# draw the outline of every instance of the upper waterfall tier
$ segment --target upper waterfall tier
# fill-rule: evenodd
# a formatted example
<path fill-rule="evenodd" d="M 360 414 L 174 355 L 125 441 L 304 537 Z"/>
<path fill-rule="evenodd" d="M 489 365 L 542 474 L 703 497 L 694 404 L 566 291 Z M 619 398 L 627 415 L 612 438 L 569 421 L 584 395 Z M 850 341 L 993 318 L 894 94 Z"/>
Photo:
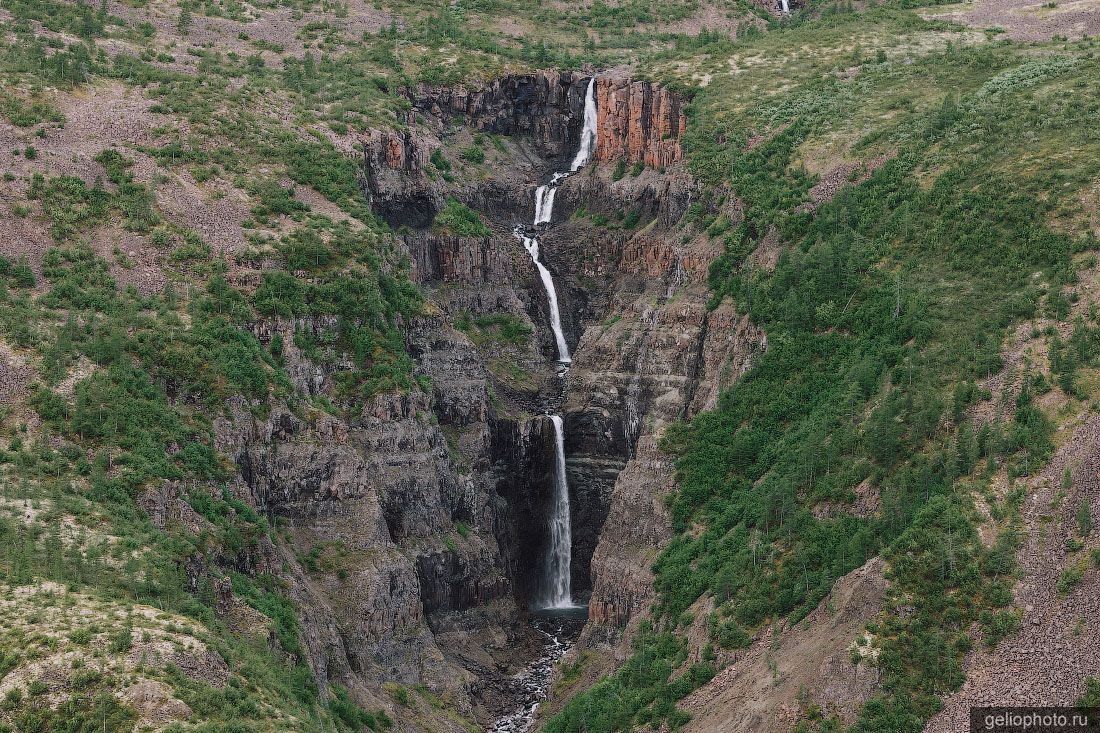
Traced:
<path fill-rule="evenodd" d="M 551 222 L 555 195 L 560 182 L 587 164 L 596 148 L 597 108 L 595 98 L 596 80 L 594 76 L 588 83 L 585 100 L 583 124 L 579 148 L 573 160 L 569 171 L 561 171 L 554 173 L 549 182 L 536 188 L 533 222 L 534 227 Z M 560 364 L 568 364 L 572 361 L 563 330 L 557 294 L 552 275 L 540 259 L 540 245 L 537 237 L 517 227 L 516 233 L 535 264 L 547 294 L 551 325 L 554 335 Z"/>

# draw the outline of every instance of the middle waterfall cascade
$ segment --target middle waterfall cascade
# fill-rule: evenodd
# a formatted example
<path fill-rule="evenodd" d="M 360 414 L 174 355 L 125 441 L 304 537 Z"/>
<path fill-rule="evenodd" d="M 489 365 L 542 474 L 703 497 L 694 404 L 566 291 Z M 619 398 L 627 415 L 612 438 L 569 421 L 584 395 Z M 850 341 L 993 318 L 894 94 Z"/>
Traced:
<path fill-rule="evenodd" d="M 781 0 L 782 11 L 785 15 L 790 13 L 789 4 L 789 0 Z"/>
<path fill-rule="evenodd" d="M 570 569 L 571 561 L 571 526 L 570 507 L 564 449 L 564 428 L 561 416 L 553 414 L 550 418 L 554 426 L 555 438 L 555 455 L 554 492 L 552 510 L 549 523 L 550 533 L 550 545 L 546 557 L 543 605 L 548 608 L 567 608 L 572 606 Z"/>
<path fill-rule="evenodd" d="M 540 275 L 544 288 L 547 292 L 550 315 L 550 324 L 555 337 L 558 354 L 558 361 L 563 365 L 567 365 L 572 361 L 562 328 L 559 308 L 552 276 L 548 269 L 543 265 L 539 258 L 539 241 L 535 238 L 520 235 L 521 240 L 525 248 L 530 255 Z"/>
<path fill-rule="evenodd" d="M 555 337 L 560 376 L 564 376 L 571 361 L 569 348 L 564 335 L 556 290 L 552 275 L 541 260 L 540 244 L 537 235 L 540 227 L 551 222 L 556 191 L 562 181 L 585 166 L 591 158 L 596 146 L 596 132 L 597 112 L 595 94 L 596 78 L 592 77 L 587 85 L 584 107 L 584 114 L 579 147 L 567 171 L 555 172 L 547 183 L 536 187 L 532 225 L 515 227 L 515 235 L 522 243 L 536 267 L 547 295 L 550 325 Z M 555 433 L 554 494 L 549 525 L 549 543 L 544 561 L 544 572 L 537 598 L 540 607 L 551 609 L 568 609 L 573 607 L 571 592 L 571 545 L 572 541 L 570 507 L 564 448 L 564 424 L 561 415 L 550 415 Z"/>

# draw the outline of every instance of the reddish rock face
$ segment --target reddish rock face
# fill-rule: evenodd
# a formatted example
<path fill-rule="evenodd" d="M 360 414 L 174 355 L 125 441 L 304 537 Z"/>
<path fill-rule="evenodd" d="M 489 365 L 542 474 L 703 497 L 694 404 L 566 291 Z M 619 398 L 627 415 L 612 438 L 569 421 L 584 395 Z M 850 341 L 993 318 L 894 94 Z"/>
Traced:
<path fill-rule="evenodd" d="M 605 162 L 623 159 L 630 163 L 641 162 L 653 168 L 664 168 L 680 161 L 682 155 L 680 142 L 686 122 L 683 97 L 646 81 L 634 81 L 622 78 L 605 77 L 597 79 L 597 159 Z"/>
<path fill-rule="evenodd" d="M 579 74 L 544 71 L 535 74 L 506 76 L 478 89 L 429 87 L 421 85 L 406 91 L 413 106 L 440 125 L 457 119 L 472 128 L 510 135 L 527 135 L 541 148 L 552 154 L 571 154 L 580 132 L 587 78 Z M 597 161 L 639 163 L 654 168 L 666 168 L 682 160 L 681 140 L 686 124 L 684 97 L 647 81 L 637 81 L 621 75 L 597 76 Z M 427 146 L 414 135 L 400 131 L 369 131 L 364 141 L 369 163 L 399 171 L 413 171 L 427 162 Z"/>

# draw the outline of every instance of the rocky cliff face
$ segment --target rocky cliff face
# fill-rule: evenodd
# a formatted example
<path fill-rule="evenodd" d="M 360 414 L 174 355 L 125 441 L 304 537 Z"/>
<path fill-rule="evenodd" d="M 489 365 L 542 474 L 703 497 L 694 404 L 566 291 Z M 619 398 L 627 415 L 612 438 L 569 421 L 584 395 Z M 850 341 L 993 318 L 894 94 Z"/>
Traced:
<path fill-rule="evenodd" d="M 421 84 L 410 88 L 405 92 L 415 110 L 431 117 L 437 124 L 458 123 L 474 130 L 530 139 L 545 158 L 555 163 L 554 158 L 570 155 L 579 140 L 586 86 L 590 76 L 579 72 L 544 70 L 535 73 L 503 76 L 477 88 L 457 87 L 435 87 Z"/>
<path fill-rule="evenodd" d="M 530 74 L 505 76 L 477 88 L 416 86 L 404 90 L 411 106 L 402 129 L 368 131 L 364 137 L 367 189 L 374 210 L 395 226 L 428 227 L 447 196 L 451 195 L 479 210 L 496 214 L 516 211 L 530 216 L 531 192 L 551 171 L 566 168 L 579 143 L 589 74 L 548 70 Z M 597 130 L 596 160 L 603 162 L 640 163 L 663 171 L 681 161 L 681 139 L 686 125 L 685 100 L 678 94 L 647 81 L 636 81 L 624 73 L 596 76 Z M 516 169 L 499 168 L 487 179 L 450 181 L 438 180 L 429 161 L 433 152 L 447 148 L 446 135 L 457 126 L 462 130 L 492 133 L 508 137 Z M 522 215 L 512 224 L 526 220 Z M 418 117 L 426 123 L 417 126 Z"/>
<path fill-rule="evenodd" d="M 471 339 L 437 311 L 407 325 L 408 348 L 428 389 L 377 396 L 352 417 L 334 415 L 311 407 L 282 408 L 257 416 L 236 405 L 218 427 L 219 448 L 241 467 L 236 492 L 266 514 L 279 529 L 279 541 L 258 571 L 280 573 L 303 621 L 303 644 L 320 683 L 338 682 L 374 706 L 390 704 L 381 693 L 384 683 L 419 685 L 450 700 L 458 711 L 487 722 L 508 708 L 508 676 L 538 652 L 539 639 L 521 620 L 514 581 L 529 575 L 527 543 L 539 540 L 534 527 L 524 527 L 525 518 L 543 515 L 550 491 L 549 437 L 541 420 L 507 414 L 492 403 L 492 375 Z M 454 238 L 409 238 L 418 276 L 427 288 L 453 282 L 452 297 L 438 298 L 450 308 L 525 311 L 505 280 L 494 295 L 483 284 L 506 269 L 492 248 L 460 247 Z M 321 328 L 326 324 L 306 320 L 255 325 L 262 342 L 282 335 L 288 372 L 303 394 L 329 393 L 341 365 L 322 367 L 311 362 L 293 345 L 295 330 Z M 446 252 L 484 252 L 484 258 L 448 260 Z M 437 720 L 429 726 L 460 730 L 459 722 Z"/>
<path fill-rule="evenodd" d="M 655 168 L 666 168 L 680 161 L 682 154 L 680 140 L 686 125 L 685 102 L 679 95 L 647 81 L 635 81 L 625 75 L 599 78 L 597 85 L 597 104 L 598 114 L 596 158 L 602 162 L 624 160 L 631 163 L 640 162 Z"/>
<path fill-rule="evenodd" d="M 222 449 L 243 467 L 237 491 L 274 519 L 281 533 L 283 576 L 305 620 L 304 641 L 319 681 L 338 680 L 364 700 L 376 699 L 383 681 L 424 685 L 484 723 L 503 711 L 510 672 L 533 655 L 531 630 L 522 622 L 522 609 L 535 592 L 545 546 L 553 473 L 553 433 L 545 409 L 564 412 L 574 528 L 574 594 L 592 594 L 592 621 L 614 629 L 644 608 L 649 596 L 649 563 L 669 533 L 661 499 L 672 487 L 672 467 L 656 447 L 661 428 L 708 401 L 714 374 L 737 374 L 761 340 L 747 324 L 732 338 L 708 335 L 708 321 L 739 322 L 731 311 L 707 312 L 703 274 L 717 249 L 704 239 L 683 243 L 669 233 L 691 203 L 695 183 L 676 167 L 683 116 L 681 100 L 652 85 L 618 78 L 599 81 L 599 159 L 645 163 L 655 169 L 617 182 L 603 166 L 573 178 L 560 190 L 554 228 L 545 238 L 545 260 L 555 276 L 575 366 L 563 383 L 554 373 L 545 293 L 525 251 L 509 230 L 532 216 L 532 190 L 576 148 L 588 76 L 545 72 L 507 77 L 479 89 L 409 88 L 413 108 L 407 129 L 370 132 L 365 138 L 366 192 L 376 212 L 404 231 L 397 239 L 429 301 L 428 314 L 406 325 L 407 345 L 423 387 L 408 394 L 376 397 L 350 418 L 310 408 L 280 409 L 261 417 L 237 409 L 219 430 Z M 292 345 L 295 329 L 322 329 L 323 322 L 257 323 L 260 340 L 284 337 L 288 373 L 306 395 L 326 394 L 341 366 L 314 365 Z M 433 152 L 454 158 L 474 129 L 507 136 L 502 159 L 477 176 L 440 176 Z M 456 237 L 430 228 L 436 212 L 450 196 L 479 211 L 494 233 L 486 237 Z M 591 212 L 637 212 L 637 229 L 614 229 L 571 215 L 581 205 Z M 499 323 L 508 323 L 514 335 L 503 337 Z"/>
<path fill-rule="evenodd" d="M 718 244 L 701 235 L 684 242 L 681 231 L 672 231 L 690 204 L 695 185 L 689 176 L 679 172 L 649 173 L 616 181 L 607 169 L 569 181 L 560 193 L 564 202 L 583 202 L 588 210 L 639 212 L 637 233 L 615 233 L 600 258 L 586 257 L 584 250 L 608 235 L 588 218 L 565 221 L 545 237 L 545 247 L 569 272 L 568 282 L 574 287 L 602 279 L 609 282 L 601 322 L 588 325 L 576 347 L 565 406 L 570 483 L 590 510 L 574 518 L 585 539 L 577 543 L 575 576 L 591 587 L 589 638 L 604 624 L 612 635 L 647 606 L 652 594 L 651 563 L 672 535 L 663 500 L 675 486 L 673 461 L 657 447 L 665 427 L 713 404 L 719 390 L 740 375 L 766 343 L 765 336 L 726 304 L 708 311 L 707 268 L 720 251 Z"/>

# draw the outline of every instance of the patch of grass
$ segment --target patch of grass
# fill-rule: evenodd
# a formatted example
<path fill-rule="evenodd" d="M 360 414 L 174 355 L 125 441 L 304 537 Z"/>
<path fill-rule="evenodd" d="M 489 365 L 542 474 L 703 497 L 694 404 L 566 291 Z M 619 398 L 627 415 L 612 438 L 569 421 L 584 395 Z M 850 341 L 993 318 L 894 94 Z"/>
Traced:
<path fill-rule="evenodd" d="M 442 210 L 436 215 L 433 226 L 439 229 L 458 236 L 481 237 L 490 236 L 492 232 L 483 222 L 477 212 L 454 199 L 448 199 Z"/>
<path fill-rule="evenodd" d="M 42 100 L 25 100 L 6 93 L 0 93 L 0 114 L 9 120 L 13 124 L 19 127 L 29 127 L 43 123 L 51 123 L 62 126 L 66 120 L 63 114 L 52 105 Z"/>

